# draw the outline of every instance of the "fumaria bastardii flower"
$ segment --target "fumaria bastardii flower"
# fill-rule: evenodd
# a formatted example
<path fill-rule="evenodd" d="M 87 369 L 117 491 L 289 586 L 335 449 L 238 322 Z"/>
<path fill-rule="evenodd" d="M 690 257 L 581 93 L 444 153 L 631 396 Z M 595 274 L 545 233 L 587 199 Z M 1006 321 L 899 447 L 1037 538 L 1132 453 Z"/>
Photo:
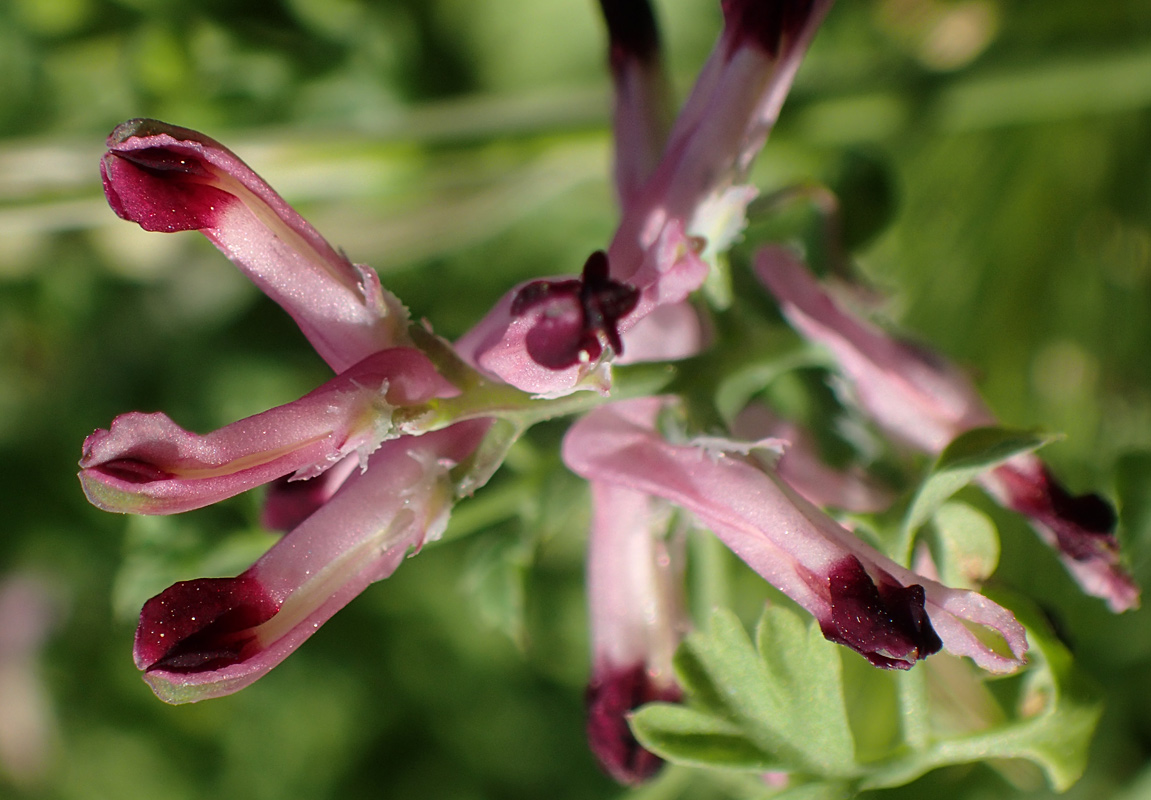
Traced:
<path fill-rule="evenodd" d="M 778 440 L 737 441 L 735 430 L 712 430 L 714 419 L 694 420 L 685 397 L 692 362 L 683 361 L 678 385 L 640 392 L 613 376 L 613 364 L 686 359 L 714 346 L 739 354 L 743 341 L 712 341 L 700 290 L 744 228 L 746 207 L 758 192 L 745 182 L 831 0 L 722 0 L 723 32 L 677 117 L 673 115 L 654 15 L 647 0 L 602 0 L 614 87 L 615 186 L 621 219 L 610 241 L 593 243 L 581 273 L 543 277 L 512 288 L 459 342 L 449 343 L 409 316 L 370 268 L 350 262 L 235 155 L 206 135 L 152 120 L 132 120 L 112 131 L 102 165 L 105 193 L 114 212 L 150 231 L 200 231 L 292 317 L 334 375 L 303 398 L 201 436 L 161 413 L 126 413 L 85 440 L 79 478 L 91 503 L 114 512 L 172 515 L 268 484 L 264 523 L 287 533 L 240 576 L 180 581 L 145 603 L 135 637 L 135 661 L 156 693 L 169 702 L 196 701 L 236 691 L 267 673 L 356 595 L 444 531 L 453 504 L 482 487 L 521 433 L 539 420 L 579 412 L 561 449 L 567 467 L 590 482 L 593 507 L 588 556 L 589 617 L 592 663 L 588 694 L 589 744 L 605 769 L 622 783 L 642 782 L 661 764 L 632 737 L 628 715 L 644 702 L 679 699 L 671 658 L 691 624 L 683 598 L 684 530 L 707 528 L 755 571 L 812 615 L 826 638 L 851 648 L 878 667 L 904 669 L 941 650 L 969 658 L 985 670 L 1002 674 L 1022 664 L 1028 641 L 1013 614 L 975 591 L 948 588 L 887 558 L 812 503 L 826 497 L 869 508 L 890 498 L 862 481 L 848 485 L 808 455 L 777 473 Z M 833 312 L 814 284 L 768 249 L 756 268 L 789 320 L 807 336 L 831 346 L 865 406 L 892 435 L 934 453 L 965 429 L 991 420 L 970 388 L 939 374 L 903 392 L 921 374 L 897 346 Z M 1119 608 L 1135 602 L 1125 584 L 1097 585 L 1117 575 L 1110 539 L 1085 539 L 1066 527 L 1068 503 L 1038 462 L 1024 459 L 985 477 L 984 485 L 1051 535 L 1087 587 Z"/>

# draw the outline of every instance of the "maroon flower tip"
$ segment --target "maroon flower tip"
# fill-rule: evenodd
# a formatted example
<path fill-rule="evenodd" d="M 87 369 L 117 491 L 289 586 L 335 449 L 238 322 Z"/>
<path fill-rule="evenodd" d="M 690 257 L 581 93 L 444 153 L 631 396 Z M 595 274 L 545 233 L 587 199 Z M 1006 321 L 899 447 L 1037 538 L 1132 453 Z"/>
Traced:
<path fill-rule="evenodd" d="M 113 479 L 132 484 L 143 484 L 171 478 L 173 474 L 145 461 L 131 458 L 120 458 L 90 468 Z"/>
<path fill-rule="evenodd" d="M 908 669 L 918 660 L 939 651 L 943 644 L 934 630 L 925 609 L 925 590 L 921 585 L 904 586 L 883 581 L 877 586 L 856 556 L 849 556 L 832 567 L 828 580 L 831 597 L 830 619 L 820 621 L 821 630 L 827 639 L 857 651 L 875 666 L 890 669 Z"/>
<path fill-rule="evenodd" d="M 1113 506 L 1097 494 L 1072 495 L 1052 474 L 1044 464 L 1032 471 L 1015 468 L 1010 462 L 997 468 L 995 473 L 1005 486 L 1009 506 L 1014 510 L 1031 518 L 1049 528 L 1055 535 L 1060 552 L 1077 561 L 1086 561 L 1105 555 L 1113 555 L 1118 552 L 1118 542 L 1113 533 L 1117 520 Z"/>
<path fill-rule="evenodd" d="M 255 653 L 257 646 L 252 628 L 268 620 L 278 612 L 279 604 L 249 572 L 234 578 L 199 579 L 177 583 L 144 604 L 135 640 L 135 660 L 140 669 L 189 673 L 215 670 L 243 661 Z"/>
<path fill-rule="evenodd" d="M 737 46 L 750 42 L 759 47 L 773 58 L 777 58 L 799 34 L 810 18 L 814 10 L 814 0 L 721 0 L 726 25 Z"/>
<path fill-rule="evenodd" d="M 586 698 L 588 713 L 587 730 L 590 749 L 600 765 L 614 780 L 625 785 L 638 785 L 653 776 L 663 763 L 659 757 L 642 747 L 634 737 L 627 722 L 628 714 L 646 703 L 658 701 L 676 702 L 683 696 L 676 686 L 660 688 L 652 680 L 641 662 L 630 668 L 609 669 L 594 678 L 587 691 Z"/>
<path fill-rule="evenodd" d="M 652 61 L 658 57 L 660 46 L 658 26 L 653 10 L 648 0 L 600 0 L 600 4 L 608 29 L 611 51 L 611 63 L 615 68 L 628 58 L 636 58 L 642 61 Z"/>
<path fill-rule="evenodd" d="M 511 315 L 518 317 L 543 304 L 550 305 L 525 338 L 529 356 L 540 365 L 553 370 L 567 369 L 585 359 L 596 360 L 602 352 L 601 335 L 606 339 L 616 355 L 622 354 L 623 348 L 618 329 L 618 322 L 637 306 L 641 294 L 637 288 L 610 278 L 607 254 L 597 250 L 587 259 L 581 278 L 556 282 L 536 281 L 523 287 L 513 299 L 510 310 Z"/>
<path fill-rule="evenodd" d="M 195 132 L 150 120 L 133 120 L 118 127 L 109 138 L 109 149 L 100 164 L 106 198 L 118 216 L 141 225 L 145 230 L 170 232 L 214 227 L 223 212 L 237 201 L 235 197 L 214 185 L 215 175 L 201 152 L 204 145 L 220 148 L 218 144 Z M 151 137 L 158 139 L 153 146 L 143 146 L 142 140 Z"/>

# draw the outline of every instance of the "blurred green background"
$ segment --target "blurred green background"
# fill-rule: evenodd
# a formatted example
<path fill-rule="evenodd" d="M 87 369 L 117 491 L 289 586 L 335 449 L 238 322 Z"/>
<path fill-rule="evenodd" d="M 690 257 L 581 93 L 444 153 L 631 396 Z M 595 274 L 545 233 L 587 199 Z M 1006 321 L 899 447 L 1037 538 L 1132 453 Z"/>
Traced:
<path fill-rule="evenodd" d="M 18 673 L 42 689 L 42 746 L 30 727 L 0 769 L 0 798 L 599 798 L 621 792 L 597 771 L 583 743 L 582 693 L 588 667 L 581 566 L 586 515 L 582 486 L 557 461 L 562 423 L 536 430 L 488 492 L 459 508 L 450 543 L 430 548 L 352 604 L 271 675 L 234 697 L 174 709 L 155 700 L 130 662 L 134 618 L 143 599 L 179 579 L 241 570 L 272 539 L 257 528 L 258 497 L 246 497 L 176 518 L 128 519 L 89 508 L 73 475 L 84 436 L 126 410 L 165 410 L 187 428 L 203 431 L 297 397 L 325 379 L 325 368 L 290 322 L 198 235 L 151 235 L 117 219 L 102 200 L 98 169 L 104 136 L 121 120 L 144 115 L 204 131 L 231 147 L 355 260 L 377 267 L 389 288 L 444 335 L 459 335 L 517 279 L 573 271 L 611 236 L 616 215 L 609 181 L 608 86 L 599 11 L 592 0 L 297 0 L 179 3 L 156 0 L 3 0 L 0 20 L 0 579 L 31 576 L 51 614 L 35 658 L 0 660 L 0 687 Z M 1145 0 L 873 0 L 834 7 L 755 172 L 765 191 L 815 178 L 841 194 L 847 240 L 865 274 L 895 294 L 892 312 L 912 333 L 969 367 L 1005 424 L 1066 432 L 1045 454 L 1074 489 L 1104 488 L 1147 467 L 1151 427 L 1151 5 Z M 1004 580 L 1032 592 L 1062 620 L 1078 657 L 1109 698 L 1087 776 L 1068 796 L 1141 798 L 1151 793 L 1151 773 L 1140 773 L 1151 746 L 1151 621 L 1145 611 L 1116 618 L 1078 593 L 1019 521 L 1002 515 Z M 718 2 L 679 0 L 658 4 L 676 87 L 685 93 L 720 28 Z M 947 769 L 885 796 L 1001 797 L 1017 791 L 985 767 Z M 651 797 L 726 796 L 688 772 L 648 792 Z M 1137 575 L 1149 578 L 1145 529 L 1129 525 Z M 0 728 L 17 729 L 12 706 L 0 708 Z"/>

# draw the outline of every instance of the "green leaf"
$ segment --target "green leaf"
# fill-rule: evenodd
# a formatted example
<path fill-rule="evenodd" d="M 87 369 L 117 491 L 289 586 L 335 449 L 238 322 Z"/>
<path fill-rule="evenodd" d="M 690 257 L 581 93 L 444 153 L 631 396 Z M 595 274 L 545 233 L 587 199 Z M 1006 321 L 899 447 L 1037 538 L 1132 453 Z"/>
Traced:
<path fill-rule="evenodd" d="M 685 764 L 783 770 L 818 777 L 847 777 L 856 773 L 854 748 L 843 700 L 841 661 L 837 647 L 824 639 L 814 624 L 806 624 L 794 611 L 775 607 L 764 610 L 753 645 L 736 616 L 720 609 L 713 614 L 709 632 L 690 635 L 676 655 L 676 672 L 693 708 L 657 705 L 643 708 L 633 719 L 633 729 L 642 744 L 668 760 Z"/>
<path fill-rule="evenodd" d="M 903 564 L 908 565 L 916 532 L 935 512 L 941 504 L 983 472 L 1015 456 L 1035 450 L 1055 440 L 1056 436 L 998 428 L 979 428 L 965 432 L 950 443 L 940 456 L 912 501 L 892 557 Z"/>
<path fill-rule="evenodd" d="M 1102 710 L 1100 692 L 1077 669 L 1069 652 L 1050 629 L 1040 612 L 1023 599 L 996 597 L 997 602 L 1012 609 L 1027 630 L 1032 649 L 1029 654 L 1033 662 L 1023 677 L 1025 689 L 1012 714 L 1003 721 L 992 720 L 986 729 L 936 739 L 927 746 L 892 760 L 884 767 L 878 768 L 861 782 L 861 788 L 882 788 L 902 785 L 933 769 L 943 766 L 996 759 L 1023 759 L 1038 765 L 1055 791 L 1064 791 L 1077 781 L 1085 770 L 1090 742 Z M 947 692 L 946 674 L 944 678 L 938 691 Z"/>
<path fill-rule="evenodd" d="M 941 505 L 934 514 L 933 521 L 939 546 L 937 564 L 942 582 L 947 585 L 962 588 L 977 589 L 997 568 L 1000 552 L 1000 543 L 997 529 L 989 517 L 968 504 L 950 500 Z"/>
<path fill-rule="evenodd" d="M 1136 569 L 1145 568 L 1151 556 L 1151 452 L 1142 451 L 1125 454 L 1117 462 L 1115 469 L 1115 483 L 1119 504 L 1119 511 L 1124 549 Z"/>
<path fill-rule="evenodd" d="M 688 766 L 709 767 L 723 767 L 759 771 L 781 770 L 787 768 L 780 761 L 774 760 L 757 745 L 744 736 L 737 725 L 708 713 L 677 705 L 654 703 L 643 707 L 632 718 L 631 725 L 639 741 L 648 749 L 675 763 Z"/>

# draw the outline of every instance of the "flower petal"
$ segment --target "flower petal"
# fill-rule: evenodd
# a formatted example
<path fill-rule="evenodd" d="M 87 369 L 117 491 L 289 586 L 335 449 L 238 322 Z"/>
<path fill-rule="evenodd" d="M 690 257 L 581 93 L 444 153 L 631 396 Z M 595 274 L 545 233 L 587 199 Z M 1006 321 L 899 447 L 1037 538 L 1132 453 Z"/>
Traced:
<path fill-rule="evenodd" d="M 589 746 L 604 770 L 622 784 L 635 785 L 651 777 L 663 762 L 638 744 L 627 723 L 627 716 L 641 705 L 656 700 L 677 701 L 681 694 L 672 674 L 672 658 L 687 625 L 682 596 L 683 556 L 661 536 L 668 523 L 667 515 L 658 512 L 654 498 L 617 485 L 595 482 L 591 485 L 594 513 L 588 551 L 589 623 L 593 654 L 592 674 L 587 693 Z"/>
<path fill-rule="evenodd" d="M 626 206 L 640 191 L 657 164 L 673 120 L 670 84 L 665 72 L 660 49 L 659 32 L 654 13 L 648 0 L 599 0 L 608 29 L 610 44 L 609 58 L 615 89 L 613 129 L 615 149 L 615 184 L 621 206 Z"/>
<path fill-rule="evenodd" d="M 84 442 L 80 479 L 90 502 L 106 510 L 128 513 L 170 514 L 201 507 L 286 475 L 302 478 L 316 476 L 352 452 L 365 458 L 384 439 L 404 433 L 404 424 L 393 425 L 394 408 L 422 405 L 432 398 L 453 395 L 456 389 L 437 373 L 427 357 L 412 348 L 395 348 L 374 354 L 301 399 L 232 424 L 204 436 L 187 432 L 164 414 L 127 413 L 114 420 L 109 430 L 97 430 Z"/>
<path fill-rule="evenodd" d="M 1137 608 L 1140 602 L 1140 588 L 1121 564 L 1119 543 L 1114 533 L 1116 521 L 1115 512 L 1107 501 L 1094 494 L 1074 496 L 1054 477 L 1044 463 L 1032 454 L 1025 454 L 1014 458 L 979 477 L 980 484 L 1004 506 L 1026 516 L 1041 539 L 1058 553 L 1063 564 L 1086 593 L 1106 600 L 1111 610 L 1117 613 Z"/>
<path fill-rule="evenodd" d="M 260 520 L 261 525 L 270 530 L 286 532 L 295 528 L 333 496 L 361 463 L 355 456 L 347 456 L 318 476 L 301 480 L 285 475 L 268 484 Z"/>
<path fill-rule="evenodd" d="M 724 3 L 725 29 L 674 124 L 661 162 L 641 193 L 625 207 L 623 218 L 609 250 L 614 278 L 627 281 L 640 267 L 645 253 L 668 220 L 679 220 L 688 235 L 712 235 L 712 231 L 697 228 L 699 212 L 743 177 L 775 122 L 805 51 L 833 0 L 783 0 L 766 4 L 756 0 L 729 0 Z"/>
<path fill-rule="evenodd" d="M 573 426 L 564 441 L 563 457 L 570 469 L 591 480 L 609 482 L 666 499 L 692 512 L 757 572 L 815 616 L 824 630 L 881 666 L 908 667 L 931 652 L 934 642 L 924 626 L 924 612 L 946 650 L 971 657 L 984 669 L 1001 672 L 1017 668 L 1027 647 L 1024 631 L 1009 612 L 977 594 L 945 587 L 900 567 L 852 535 L 772 475 L 744 459 L 705 448 L 667 443 L 656 433 L 655 424 L 664 399 L 646 398 L 599 407 Z M 982 643 L 966 623 L 987 627 L 1002 638 L 1012 655 L 1005 655 Z M 842 614 L 844 603 L 859 614 Z M 877 602 L 865 583 L 872 584 L 879 598 Z"/>
<path fill-rule="evenodd" d="M 202 579 L 178 583 L 146 603 L 136 635 L 135 660 L 159 698 L 172 703 L 192 702 L 233 693 L 258 679 L 290 654 L 334 614 L 373 582 L 389 576 L 409 553 L 443 532 L 454 496 L 446 470 L 468 456 L 480 442 L 488 423 L 477 419 L 418 437 L 404 437 L 384 443 L 369 461 L 368 471 L 352 476 L 337 494 L 273 547 L 249 569 L 236 578 Z"/>
<path fill-rule="evenodd" d="M 931 352 L 899 340 L 843 310 L 817 282 L 801 261 L 786 248 L 773 246 L 761 249 L 755 261 L 756 273 L 778 301 L 786 318 L 805 338 L 829 348 L 849 382 L 853 396 L 876 424 L 892 437 L 926 453 L 937 454 L 960 433 L 972 428 L 994 425 L 995 420 L 968 379 L 958 369 Z"/>
<path fill-rule="evenodd" d="M 291 315 L 320 355 L 339 373 L 374 352 L 406 341 L 407 313 L 398 300 L 384 292 L 374 271 L 351 263 L 335 250 L 248 166 L 220 144 L 199 133 L 153 120 L 137 119 L 122 124 L 112 132 L 101 168 L 107 200 L 118 215 L 152 231 L 200 230 L 263 291 Z"/>
<path fill-rule="evenodd" d="M 478 368 L 522 390 L 546 397 L 562 396 L 583 388 L 606 392 L 610 386 L 610 365 L 599 356 L 608 337 L 596 329 L 605 341 L 591 348 L 586 340 L 587 327 L 574 299 L 563 296 L 554 298 L 551 303 L 520 303 L 523 292 L 543 283 L 563 287 L 575 279 L 546 279 L 516 286 L 491 310 L 485 318 L 455 344 L 460 355 Z M 674 220 L 666 224 L 648 250 L 633 283 L 627 284 L 639 290 L 638 302 L 612 325 L 612 330 L 619 335 L 626 355 L 631 330 L 656 309 L 681 303 L 706 279 L 708 269 L 696 252 L 695 244 L 685 235 L 681 224 Z M 669 352 L 683 352 L 688 349 L 677 332 L 677 342 Z M 693 340 L 699 329 L 695 326 L 683 333 Z M 572 352 L 585 354 L 572 365 L 570 358 Z M 659 350 L 641 345 L 641 349 L 663 356 Z M 526 304 L 527 313 L 513 313 Z M 621 286 L 613 277 L 608 285 Z M 563 362 L 570 365 L 556 370 Z"/>
<path fill-rule="evenodd" d="M 888 508 L 895 499 L 893 493 L 858 469 L 836 470 L 821 460 L 811 436 L 796 425 L 779 420 L 763 404 L 753 403 L 741 411 L 733 422 L 733 434 L 741 439 L 754 440 L 769 437 L 787 442 L 775 466 L 776 475 L 811 503 L 822 508 L 834 508 L 856 513 L 874 513 Z"/>
<path fill-rule="evenodd" d="M 755 262 L 758 275 L 777 298 L 790 323 L 807 338 L 830 348 L 864 411 L 891 436 L 929 454 L 937 454 L 958 435 L 973 428 L 997 424 L 966 375 L 938 355 L 902 342 L 840 309 L 793 254 L 780 247 L 762 249 Z M 1059 552 L 1062 562 L 1086 593 L 1105 599 L 1113 611 L 1121 612 L 1138 606 L 1140 590 L 1121 563 L 1118 542 L 1113 533 L 1115 514 L 1105 500 L 1094 495 L 1075 498 L 1061 486 L 1037 457 L 1024 454 L 978 477 L 979 484 L 1001 504 L 1028 517 L 1040 538 Z"/>

